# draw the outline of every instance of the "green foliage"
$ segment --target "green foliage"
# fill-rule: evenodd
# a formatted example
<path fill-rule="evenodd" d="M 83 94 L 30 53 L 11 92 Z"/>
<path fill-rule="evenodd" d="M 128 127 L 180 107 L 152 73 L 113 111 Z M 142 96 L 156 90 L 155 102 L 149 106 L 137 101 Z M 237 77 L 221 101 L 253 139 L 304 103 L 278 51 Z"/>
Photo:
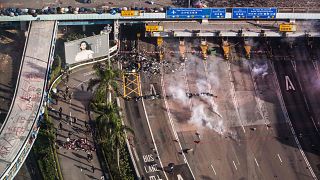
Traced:
<path fill-rule="evenodd" d="M 131 166 L 131 159 L 129 158 L 130 156 L 127 148 L 122 148 L 120 152 L 120 165 L 121 169 L 120 176 L 122 180 L 133 180 L 135 179 L 134 176 L 133 168 Z"/>
<path fill-rule="evenodd" d="M 56 169 L 57 169 L 55 162 L 54 150 L 53 149 L 54 135 L 54 131 L 53 124 L 49 118 L 47 110 L 46 110 L 44 114 L 44 118 L 36 140 L 32 150 L 34 151 L 37 162 L 43 178 L 45 179 L 52 180 L 56 179 L 58 176 Z"/>
<path fill-rule="evenodd" d="M 118 95 L 117 90 L 118 90 L 117 86 L 118 80 L 117 80 L 120 74 L 120 71 L 111 69 L 112 68 L 107 68 L 105 64 L 99 63 L 94 65 L 94 68 L 96 72 L 97 78 L 91 79 L 88 84 L 87 89 L 87 90 L 91 90 L 95 87 L 98 86 L 98 87 L 95 93 L 94 102 L 99 103 L 103 103 L 108 96 L 107 97 L 108 92 L 109 92 L 113 93 L 113 97 Z"/>
<path fill-rule="evenodd" d="M 51 77 L 51 81 L 54 81 L 60 74 L 62 66 L 62 61 L 60 56 L 58 55 L 56 55 L 53 62 L 52 67 Z"/>
<path fill-rule="evenodd" d="M 89 82 L 88 89 L 92 89 L 93 87 L 98 85 L 91 103 L 91 107 L 97 114 L 96 121 L 96 125 L 100 139 L 100 145 L 103 151 L 106 156 L 106 160 L 111 174 L 114 180 L 115 179 L 134 180 L 134 174 L 133 169 L 130 163 L 130 159 L 128 151 L 126 147 L 126 139 L 124 131 L 132 131 L 131 129 L 124 125 L 123 126 L 121 118 L 119 115 L 119 110 L 116 104 L 113 101 L 111 104 L 106 101 L 107 92 L 108 92 L 111 85 L 113 91 L 117 92 L 117 79 L 121 72 L 106 68 L 104 64 L 98 64 L 94 67 L 99 78 L 93 79 Z"/>
<path fill-rule="evenodd" d="M 66 34 L 64 37 L 65 40 L 67 41 L 71 41 L 84 38 L 87 36 L 85 34 L 75 33 L 68 33 L 70 34 Z"/>

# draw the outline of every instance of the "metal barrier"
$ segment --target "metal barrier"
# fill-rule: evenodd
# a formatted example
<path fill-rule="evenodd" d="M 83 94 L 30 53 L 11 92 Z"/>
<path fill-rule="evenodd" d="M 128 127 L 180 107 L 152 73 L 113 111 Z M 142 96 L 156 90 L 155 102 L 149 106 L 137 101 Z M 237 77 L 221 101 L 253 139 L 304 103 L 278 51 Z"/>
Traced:
<path fill-rule="evenodd" d="M 29 15 L 23 15 L 11 17 L 9 16 L 0 16 L 0 21 L 38 21 L 42 20 L 67 21 L 73 20 L 71 21 L 96 20 L 121 20 L 126 21 L 126 20 L 130 21 L 135 20 L 166 20 L 166 13 L 141 13 L 140 16 L 134 16 L 130 17 L 126 16 L 122 16 L 118 13 L 114 15 L 108 14 L 65 14 L 43 15 L 39 15 L 36 17 Z M 320 9 L 304 8 L 279 8 L 276 19 L 314 19 L 320 19 Z M 232 20 L 231 12 L 227 12 L 226 15 L 225 20 Z"/>
<path fill-rule="evenodd" d="M 39 106 L 38 106 L 32 126 L 21 148 L 18 152 L 16 156 L 14 158 L 12 162 L 5 162 L 9 164 L 6 168 L 4 172 L 1 172 L 1 176 L 0 179 L 3 180 L 13 179 L 15 177 L 22 165 L 30 151 L 35 141 L 37 134 L 39 130 L 39 121 L 43 115 L 44 112 L 43 101 L 46 97 L 46 90 L 47 80 L 44 80 L 44 85 L 42 89 L 42 92 Z M 49 58 L 49 63 L 47 64 L 46 77 L 47 78 L 48 77 L 49 69 L 52 63 L 53 59 L 53 54 L 55 46 L 55 39 L 57 31 L 57 22 L 55 22 L 54 27 L 51 38 L 51 42 Z M 20 80 L 23 61 L 24 61 L 25 53 L 29 39 L 31 23 L 29 25 L 28 33 L 28 37 L 27 37 L 22 58 L 23 58 L 20 68 L 18 81 Z M 16 87 L 14 95 L 14 99 L 16 98 L 17 90 L 18 85 L 19 87 L 19 81 L 16 86 Z M 12 104 L 11 104 L 9 112 L 10 112 L 15 101 L 14 100 Z M 6 126 L 4 124 L 1 129 L 1 134 L 3 129 Z M 10 117 L 10 113 L 7 116 L 7 118 Z M 8 119 L 5 120 L 8 121 Z"/>

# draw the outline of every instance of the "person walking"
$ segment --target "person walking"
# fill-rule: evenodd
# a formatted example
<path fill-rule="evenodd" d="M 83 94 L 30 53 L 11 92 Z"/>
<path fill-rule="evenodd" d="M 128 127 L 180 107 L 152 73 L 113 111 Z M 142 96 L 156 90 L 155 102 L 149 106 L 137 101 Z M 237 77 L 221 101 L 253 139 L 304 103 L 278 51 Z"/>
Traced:
<path fill-rule="evenodd" d="M 69 120 L 69 124 L 72 125 L 73 125 L 73 120 L 71 119 L 74 119 L 70 116 L 68 120 Z"/>
<path fill-rule="evenodd" d="M 62 107 L 59 108 L 59 113 L 62 113 Z"/>
<path fill-rule="evenodd" d="M 66 86 L 65 94 L 68 94 L 69 92 L 69 86 Z"/>
<path fill-rule="evenodd" d="M 73 119 L 73 123 L 76 124 L 77 120 L 77 118 L 75 116 Z"/>
<path fill-rule="evenodd" d="M 95 169 L 96 168 L 92 165 L 91 167 L 92 171 L 93 174 L 95 170 Z"/>
<path fill-rule="evenodd" d="M 59 129 L 62 130 L 63 126 L 61 122 L 59 124 Z"/>
<path fill-rule="evenodd" d="M 90 153 L 88 151 L 87 156 L 87 160 L 90 161 Z"/>
<path fill-rule="evenodd" d="M 81 90 L 84 91 L 84 86 L 82 82 L 81 86 Z"/>
<path fill-rule="evenodd" d="M 62 118 L 62 112 L 59 112 L 59 120 L 63 119 Z"/>

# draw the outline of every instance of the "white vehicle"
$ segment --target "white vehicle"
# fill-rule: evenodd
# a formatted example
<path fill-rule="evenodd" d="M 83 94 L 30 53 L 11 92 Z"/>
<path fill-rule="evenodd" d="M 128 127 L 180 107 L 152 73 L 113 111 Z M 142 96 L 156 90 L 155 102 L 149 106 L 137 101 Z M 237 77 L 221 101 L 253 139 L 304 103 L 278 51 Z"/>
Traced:
<path fill-rule="evenodd" d="M 152 1 L 146 1 L 147 3 L 153 5 L 154 3 L 154 1 L 150 0 Z"/>

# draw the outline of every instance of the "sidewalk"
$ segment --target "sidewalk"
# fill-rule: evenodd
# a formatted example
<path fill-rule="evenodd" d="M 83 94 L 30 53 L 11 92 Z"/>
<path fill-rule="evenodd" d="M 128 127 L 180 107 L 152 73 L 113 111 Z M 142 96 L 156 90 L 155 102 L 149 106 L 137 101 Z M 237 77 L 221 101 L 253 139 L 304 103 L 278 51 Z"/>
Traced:
<path fill-rule="evenodd" d="M 63 81 L 57 86 L 59 97 L 58 103 L 50 106 L 54 109 L 50 113 L 57 132 L 57 141 L 56 141 L 58 157 L 63 177 L 66 180 L 100 179 L 103 174 L 95 149 L 95 147 L 90 129 L 90 124 L 88 113 L 86 110 L 89 104 L 91 97 L 91 93 L 81 89 L 81 84 L 84 81 L 78 79 L 84 76 L 76 76 L 77 72 L 73 75 L 71 74 L 68 82 L 66 83 Z M 71 100 L 69 99 L 69 95 L 67 95 L 65 101 L 63 95 L 66 91 L 66 87 L 70 87 L 67 94 L 71 94 Z M 92 159 L 90 162 L 87 157 L 92 153 Z M 59 111 L 62 107 L 61 120 Z M 92 165 L 95 168 L 93 173 Z M 73 121 L 76 117 L 76 122 Z"/>

